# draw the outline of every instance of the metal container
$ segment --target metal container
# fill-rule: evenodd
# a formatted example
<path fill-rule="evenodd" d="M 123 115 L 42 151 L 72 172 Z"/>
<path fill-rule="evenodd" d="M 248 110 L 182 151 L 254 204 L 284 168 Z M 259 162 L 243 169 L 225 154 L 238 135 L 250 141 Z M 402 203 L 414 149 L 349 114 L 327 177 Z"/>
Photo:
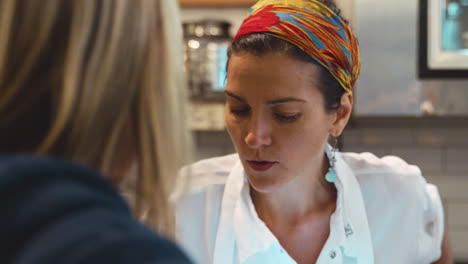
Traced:
<path fill-rule="evenodd" d="M 185 47 L 185 70 L 191 97 L 204 99 L 211 98 L 222 98 L 222 93 L 225 87 L 227 55 L 227 50 L 231 40 L 229 32 L 231 24 L 225 21 L 213 20 L 202 20 L 191 22 L 183 23 Z"/>

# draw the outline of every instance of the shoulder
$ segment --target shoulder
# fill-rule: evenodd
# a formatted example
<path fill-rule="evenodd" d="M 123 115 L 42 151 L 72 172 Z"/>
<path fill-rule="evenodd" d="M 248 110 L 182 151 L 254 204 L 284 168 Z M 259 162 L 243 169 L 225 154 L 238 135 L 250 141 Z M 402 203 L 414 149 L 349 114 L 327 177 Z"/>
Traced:
<path fill-rule="evenodd" d="M 201 215 L 204 210 L 209 210 L 220 207 L 221 199 L 223 195 L 226 182 L 229 175 L 233 168 L 239 161 L 238 155 L 236 154 L 229 155 L 202 160 L 185 167 L 180 170 L 179 174 L 179 178 L 182 182 L 173 197 L 173 202 L 174 200 L 178 212 L 190 212 L 192 208 L 196 208 Z"/>
<path fill-rule="evenodd" d="M 228 155 L 201 160 L 190 165 L 182 168 L 179 173 L 182 178 L 184 179 L 188 186 L 188 192 L 196 192 L 205 190 L 215 185 L 224 185 L 226 181 L 228 176 L 233 168 L 239 160 L 238 155 L 236 154 L 232 154 Z"/>
<path fill-rule="evenodd" d="M 394 156 L 387 156 L 379 158 L 370 153 L 344 153 L 343 158 L 355 177 L 359 185 L 366 208 L 371 218 L 376 214 L 382 216 L 381 208 L 385 207 L 389 217 L 407 214 L 407 210 L 412 210 L 412 213 L 422 215 L 428 208 L 430 185 L 427 183 L 420 170 L 417 166 L 409 164 L 401 158 Z"/>
<path fill-rule="evenodd" d="M 385 156 L 380 158 L 371 153 L 367 152 L 361 153 L 356 153 L 346 152 L 342 153 L 342 157 L 345 161 L 351 168 L 355 174 L 363 175 L 368 174 L 409 174 L 407 175 L 416 174 L 422 174 L 418 167 L 413 165 L 409 164 L 405 161 L 399 157 L 395 156 Z"/>
<path fill-rule="evenodd" d="M 205 208 L 211 209 L 209 207 L 215 208 L 220 206 L 220 202 L 224 192 L 224 188 L 228 177 L 234 167 L 239 161 L 237 153 L 224 156 L 211 158 L 202 160 L 182 168 L 179 173 L 179 177 L 180 183 L 176 191 L 173 195 L 172 199 L 175 203 L 177 210 L 185 212 L 190 211 L 186 208 L 197 208 L 201 214 Z"/>
<path fill-rule="evenodd" d="M 440 253 L 440 247 L 443 231 L 443 210 L 441 200 L 437 189 L 434 185 L 427 183 L 420 170 L 417 166 L 409 164 L 401 158 L 394 156 L 388 156 L 379 158 L 370 153 L 342 153 L 343 159 L 355 176 L 360 188 L 368 219 L 370 229 L 374 244 L 375 252 L 381 252 L 384 256 L 402 257 L 408 248 L 414 247 L 414 253 L 405 257 L 409 259 L 404 263 L 426 263 L 434 261 Z M 395 261 L 391 263 L 403 263 L 400 261 Z M 378 253 L 375 257 L 379 258 Z"/>
<path fill-rule="evenodd" d="M 384 188 L 390 191 L 414 191 L 414 187 L 425 187 L 426 182 L 422 175 L 421 170 L 415 165 L 409 164 L 404 160 L 396 156 L 387 156 L 380 158 L 371 153 L 366 152 L 364 153 L 342 153 L 342 157 L 353 173 L 362 188 L 373 186 L 375 188 Z"/>
<path fill-rule="evenodd" d="M 185 178 L 184 182 L 187 186 L 174 197 L 176 212 L 177 239 L 179 243 L 194 260 L 197 263 L 206 263 L 211 262 L 221 210 L 223 196 L 227 179 L 233 168 L 240 161 L 237 154 L 236 154 L 202 160 L 183 168 L 180 172 L 180 177 Z"/>
<path fill-rule="evenodd" d="M 70 162 L 43 157 L 23 156 L 0 157 L 0 192 L 6 195 L 10 194 L 5 191 L 14 192 L 22 192 L 25 199 L 29 204 L 38 203 L 46 209 L 58 209 L 52 205 L 67 207 L 73 201 L 79 202 L 98 198 L 103 204 L 115 206 L 124 212 L 128 212 L 129 210 L 126 204 L 117 191 L 105 178 L 96 171 Z M 48 198 L 52 204 L 43 203 Z M 33 199 L 37 197 L 43 197 L 39 200 Z M 20 202 L 18 199 L 11 202 Z M 10 198 L 17 198 L 13 196 Z"/>
<path fill-rule="evenodd" d="M 19 238 L 6 244 L 0 243 L 10 253 L 0 256 L 0 263 L 67 263 L 71 262 L 88 263 L 126 263 L 143 262 L 153 260 L 157 263 L 166 263 L 165 261 L 180 261 L 170 263 L 189 263 L 180 250 L 169 241 L 153 233 L 133 218 L 127 205 L 113 185 L 96 171 L 71 163 L 47 158 L 21 156 L 23 157 L 0 157 L 0 209 L 7 212 L 1 220 L 0 228 L 5 236 Z"/>

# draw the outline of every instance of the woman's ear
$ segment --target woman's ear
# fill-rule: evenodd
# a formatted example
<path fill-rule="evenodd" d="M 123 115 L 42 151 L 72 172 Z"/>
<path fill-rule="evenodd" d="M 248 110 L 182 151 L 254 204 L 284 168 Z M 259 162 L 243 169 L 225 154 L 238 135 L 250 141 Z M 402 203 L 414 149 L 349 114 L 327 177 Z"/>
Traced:
<path fill-rule="evenodd" d="M 353 99 L 351 95 L 347 93 L 344 93 L 341 98 L 340 102 L 341 104 L 339 109 L 333 114 L 334 116 L 334 120 L 331 127 L 330 134 L 335 137 L 339 137 L 347 124 L 351 115 L 353 106 Z"/>

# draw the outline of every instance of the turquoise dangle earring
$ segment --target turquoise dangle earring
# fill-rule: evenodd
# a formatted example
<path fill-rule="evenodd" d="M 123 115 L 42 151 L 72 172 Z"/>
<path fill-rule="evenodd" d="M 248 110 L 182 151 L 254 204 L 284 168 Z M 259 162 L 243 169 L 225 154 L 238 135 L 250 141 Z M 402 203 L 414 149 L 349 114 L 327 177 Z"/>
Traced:
<path fill-rule="evenodd" d="M 325 176 L 325 178 L 328 182 L 333 183 L 337 180 L 336 169 L 335 171 L 336 155 L 337 150 L 338 152 L 337 145 L 338 141 L 336 137 L 332 137 L 333 141 L 333 143 L 330 155 L 328 157 L 330 165 L 329 169 Z"/>

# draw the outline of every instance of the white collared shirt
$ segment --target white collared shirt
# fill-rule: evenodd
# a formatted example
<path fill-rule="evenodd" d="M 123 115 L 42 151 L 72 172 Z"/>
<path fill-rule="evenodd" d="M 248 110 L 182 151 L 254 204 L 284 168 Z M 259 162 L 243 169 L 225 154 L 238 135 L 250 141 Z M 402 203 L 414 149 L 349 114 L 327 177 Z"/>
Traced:
<path fill-rule="evenodd" d="M 359 264 L 428 264 L 440 258 L 444 223 L 442 204 L 436 187 L 427 183 L 416 166 L 409 165 L 398 157 L 388 156 L 380 159 L 369 153 L 337 153 L 336 169 L 338 179 L 335 183 L 338 192 L 336 209 L 330 220 L 330 233 L 316 263 Z M 296 264 L 257 214 L 249 193 L 249 185 L 237 153 L 226 156 L 203 160 L 190 166 L 191 184 L 190 192 L 182 196 L 177 203 L 177 239 L 197 264 Z"/>

